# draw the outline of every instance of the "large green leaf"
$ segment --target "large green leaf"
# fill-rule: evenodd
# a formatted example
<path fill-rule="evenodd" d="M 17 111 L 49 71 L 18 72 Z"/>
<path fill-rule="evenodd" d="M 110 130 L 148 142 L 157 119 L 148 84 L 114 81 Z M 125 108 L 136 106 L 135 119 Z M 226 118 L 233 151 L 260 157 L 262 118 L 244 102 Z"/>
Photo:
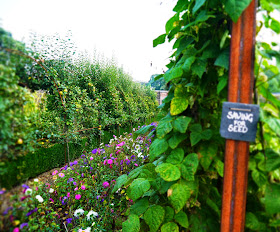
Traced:
<path fill-rule="evenodd" d="M 171 115 L 177 115 L 181 113 L 187 109 L 189 102 L 187 98 L 183 97 L 174 97 L 171 102 L 170 111 Z"/>
<path fill-rule="evenodd" d="M 195 6 L 193 8 L 192 13 L 195 14 L 198 9 L 202 6 L 204 5 L 202 4 L 204 4 L 206 0 L 196 0 L 195 2 Z"/>
<path fill-rule="evenodd" d="M 270 149 L 266 149 L 265 151 L 266 157 L 267 155 L 266 166 L 266 170 L 269 172 L 277 169 L 280 168 L 280 154 L 276 153 L 275 151 Z"/>
<path fill-rule="evenodd" d="M 268 125 L 271 129 L 273 131 L 279 136 L 280 136 L 280 119 L 270 117 L 268 118 L 263 119 L 264 122 L 268 124 Z"/>
<path fill-rule="evenodd" d="M 155 47 L 160 44 L 163 44 L 164 43 L 166 38 L 166 34 L 163 34 L 161 35 L 155 39 L 153 41 L 153 47 Z"/>
<path fill-rule="evenodd" d="M 183 75 L 183 71 L 182 67 L 178 66 L 180 67 L 176 67 L 172 69 L 169 69 L 164 75 L 164 79 L 166 83 L 167 83 L 174 79 L 182 76 Z"/>
<path fill-rule="evenodd" d="M 166 140 L 164 139 L 155 139 L 152 143 L 150 147 L 150 159 L 153 160 L 164 152 L 168 149 L 168 144 Z"/>
<path fill-rule="evenodd" d="M 191 191 L 189 187 L 186 183 L 182 182 L 180 182 L 171 186 L 169 190 L 168 190 L 170 194 L 168 197 L 170 203 L 175 210 L 176 213 L 180 211 L 184 206 L 191 195 Z"/>
<path fill-rule="evenodd" d="M 229 59 L 230 53 L 229 48 L 225 49 L 219 54 L 219 55 L 215 61 L 214 65 L 222 67 L 228 70 L 229 66 Z"/>
<path fill-rule="evenodd" d="M 164 208 L 158 205 L 154 205 L 148 209 L 145 213 L 144 215 L 144 219 L 146 223 L 149 227 L 151 232 L 156 232 L 162 223 L 164 219 L 165 213 L 165 212 Z"/>
<path fill-rule="evenodd" d="M 184 150 L 181 148 L 177 148 L 173 150 L 172 150 L 170 155 L 167 157 L 166 162 L 169 163 L 173 164 L 174 165 L 179 164 L 183 161 L 184 155 Z"/>
<path fill-rule="evenodd" d="M 186 139 L 188 135 L 186 134 L 179 134 L 177 133 L 173 135 L 168 141 L 169 146 L 173 149 L 175 149 L 180 143 Z"/>
<path fill-rule="evenodd" d="M 260 228 L 260 224 L 257 217 L 252 213 L 251 212 L 247 212 L 246 214 L 246 218 L 245 223 L 246 221 L 245 225 L 247 229 L 248 228 L 254 231 L 258 231 L 262 228 Z"/>
<path fill-rule="evenodd" d="M 161 176 L 161 178 L 165 180 L 166 181 L 173 181 L 177 180 L 181 177 L 181 173 L 179 169 L 179 168 L 172 164 L 168 163 L 163 163 L 156 167 L 155 171 Z"/>
<path fill-rule="evenodd" d="M 175 213 L 173 208 L 169 206 L 166 206 L 165 209 L 165 216 L 164 223 L 166 223 L 172 220 L 174 216 Z"/>
<path fill-rule="evenodd" d="M 198 77 L 201 78 L 203 74 L 206 70 L 207 62 L 207 60 L 199 58 L 200 59 L 196 59 L 196 60 L 193 64 L 191 69 L 193 74 L 198 75 L 196 76 L 200 76 Z"/>
<path fill-rule="evenodd" d="M 197 145 L 196 144 L 203 138 L 201 134 L 202 133 L 193 132 L 190 134 L 191 146 Z"/>
<path fill-rule="evenodd" d="M 129 218 L 124 222 L 122 224 L 122 231 L 125 232 L 138 232 L 140 229 L 140 221 L 137 215 L 133 214 L 131 214 L 127 217 Z"/>
<path fill-rule="evenodd" d="M 200 163 L 204 170 L 207 171 L 217 153 L 217 151 L 218 149 L 216 144 L 210 143 L 212 144 L 203 144 L 199 151 L 200 161 Z"/>
<path fill-rule="evenodd" d="M 280 213 L 280 185 L 278 184 L 271 184 L 266 186 L 264 201 L 265 206 L 267 213 L 271 214 Z"/>
<path fill-rule="evenodd" d="M 127 190 L 127 193 L 128 197 L 134 201 L 141 197 L 142 195 L 150 189 L 150 185 L 149 181 L 143 178 L 139 178 L 134 180 Z"/>
<path fill-rule="evenodd" d="M 181 133 L 186 133 L 186 131 L 188 127 L 188 126 L 192 119 L 189 117 L 183 116 L 178 117 L 175 121 L 174 119 L 173 126 L 175 130 L 180 132 Z"/>
<path fill-rule="evenodd" d="M 187 228 L 189 227 L 188 218 L 186 213 L 182 211 L 181 211 L 177 213 L 174 218 L 176 222 L 178 222 L 182 227 Z"/>
<path fill-rule="evenodd" d="M 170 132 L 171 130 L 172 132 L 172 127 L 173 129 L 171 122 L 159 122 L 159 123 L 156 130 L 157 136 L 160 139 L 164 138 L 164 136 Z"/>
<path fill-rule="evenodd" d="M 173 11 L 178 12 L 180 12 L 184 10 L 182 9 L 186 9 L 185 8 L 189 3 L 184 0 L 178 0 L 177 4 L 176 5 L 173 9 Z"/>
<path fill-rule="evenodd" d="M 169 222 L 167 223 L 163 225 L 162 224 L 161 231 L 162 232 L 179 232 L 179 228 L 177 224 L 173 222 Z"/>
<path fill-rule="evenodd" d="M 253 169 L 252 176 L 252 177 L 254 181 L 258 186 L 259 188 L 266 184 L 267 183 L 267 179 L 266 175 L 265 175 L 261 172 L 259 172 L 256 168 L 254 171 Z"/>
<path fill-rule="evenodd" d="M 194 179 L 194 175 L 197 169 L 199 164 L 198 155 L 195 153 L 190 153 L 192 154 L 188 154 L 184 160 L 181 166 L 181 169 L 182 177 L 188 181 L 193 181 Z"/>
<path fill-rule="evenodd" d="M 130 210 L 130 214 L 135 214 L 139 216 L 143 214 L 148 208 L 149 206 L 149 202 L 148 197 L 145 197 L 137 201 L 132 205 L 131 204 Z"/>
<path fill-rule="evenodd" d="M 182 67 L 185 72 L 189 72 L 193 63 L 195 62 L 196 58 L 193 56 L 189 57 L 185 60 L 185 61 Z"/>
<path fill-rule="evenodd" d="M 116 181 L 116 183 L 112 191 L 113 192 L 115 192 L 124 185 L 128 178 L 126 174 L 119 176 Z"/>
<path fill-rule="evenodd" d="M 166 32 L 167 35 L 174 27 L 174 23 L 179 20 L 179 13 L 176 13 L 175 15 L 168 20 L 165 26 Z"/>
<path fill-rule="evenodd" d="M 225 9 L 226 11 L 234 22 L 237 22 L 238 19 L 242 13 L 248 6 L 250 4 L 251 0 L 225 0 Z"/>
<path fill-rule="evenodd" d="M 214 164 L 215 168 L 220 176 L 223 177 L 224 171 L 224 164 L 221 160 L 217 159 L 219 160 L 216 160 L 215 165 Z"/>

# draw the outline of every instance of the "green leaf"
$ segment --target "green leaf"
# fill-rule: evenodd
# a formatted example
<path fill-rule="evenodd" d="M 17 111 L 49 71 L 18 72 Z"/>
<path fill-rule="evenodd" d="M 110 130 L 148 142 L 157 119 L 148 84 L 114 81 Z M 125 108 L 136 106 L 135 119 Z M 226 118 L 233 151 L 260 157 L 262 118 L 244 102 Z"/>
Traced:
<path fill-rule="evenodd" d="M 279 137 L 280 135 L 280 119 L 269 117 L 270 118 L 266 118 L 261 121 L 263 121 L 270 127 L 272 131 L 274 131 Z"/>
<path fill-rule="evenodd" d="M 161 35 L 155 39 L 153 41 L 153 47 L 155 47 L 160 44 L 163 44 L 164 43 L 166 38 L 166 34 L 163 34 Z"/>
<path fill-rule="evenodd" d="M 149 204 L 148 197 L 144 197 L 146 198 L 143 198 L 137 201 L 132 205 L 131 204 L 130 210 L 130 214 L 135 214 L 139 216 L 143 214 L 149 207 Z"/>
<path fill-rule="evenodd" d="M 254 181 L 258 186 L 259 187 L 261 187 L 267 183 L 267 178 L 264 174 L 260 172 L 256 169 L 252 171 L 252 177 Z"/>
<path fill-rule="evenodd" d="M 196 59 L 194 56 L 190 56 L 192 57 L 188 57 L 185 61 L 182 67 L 185 72 L 189 72 L 191 68 L 192 65 Z"/>
<path fill-rule="evenodd" d="M 193 132 L 201 133 L 202 131 L 202 126 L 199 124 L 194 124 L 190 126 L 190 131 Z"/>
<path fill-rule="evenodd" d="M 228 77 L 227 75 L 223 75 L 220 79 L 219 77 L 219 82 L 217 86 L 217 93 L 219 96 L 219 94 L 226 86 L 228 82 Z"/>
<path fill-rule="evenodd" d="M 152 125 L 148 125 L 146 126 L 145 126 L 135 132 L 134 135 L 136 136 L 135 139 L 138 135 L 142 135 L 146 133 L 152 128 L 154 128 L 154 126 Z"/>
<path fill-rule="evenodd" d="M 174 79 L 182 76 L 183 75 L 183 71 L 182 67 L 176 67 L 171 69 L 170 69 L 164 74 L 164 78 L 166 82 L 167 83 Z"/>
<path fill-rule="evenodd" d="M 229 59 L 230 53 L 229 48 L 227 48 L 223 50 L 219 55 L 215 61 L 214 65 L 225 68 L 227 71 L 229 67 Z"/>
<path fill-rule="evenodd" d="M 271 184 L 266 186 L 265 193 L 264 202 L 267 213 L 271 214 L 280 213 L 280 185 L 278 184 Z"/>
<path fill-rule="evenodd" d="M 242 13 L 249 5 L 251 1 L 252 0 L 226 0 L 225 3 L 225 9 L 226 11 L 234 22 L 237 22 L 238 18 L 240 17 Z"/>
<path fill-rule="evenodd" d="M 153 160 L 160 155 L 165 152 L 168 148 L 168 144 L 166 140 L 164 139 L 155 139 L 152 143 L 150 147 L 150 156 L 151 160 Z"/>
<path fill-rule="evenodd" d="M 178 221 L 179 225 L 180 225 L 185 228 L 188 228 L 189 226 L 188 218 L 186 213 L 182 211 L 181 211 L 177 213 L 174 218 L 177 223 Z"/>
<path fill-rule="evenodd" d="M 184 155 L 184 150 L 181 148 L 177 148 L 173 150 L 172 150 L 170 155 L 167 157 L 166 162 L 169 163 L 173 164 L 174 165 L 179 164 L 183 161 Z"/>
<path fill-rule="evenodd" d="M 186 131 L 188 127 L 188 126 L 192 119 L 189 117 L 183 116 L 178 117 L 173 123 L 173 126 L 175 130 L 180 132 L 181 133 L 186 133 Z"/>
<path fill-rule="evenodd" d="M 165 209 L 165 216 L 164 223 L 166 223 L 172 220 L 174 216 L 175 213 L 173 208 L 169 206 L 166 206 Z"/>
<path fill-rule="evenodd" d="M 179 20 L 179 13 L 176 13 L 175 15 L 168 20 L 165 26 L 166 32 L 167 35 L 174 27 L 174 22 L 175 22 Z"/>
<path fill-rule="evenodd" d="M 201 78 L 203 74 L 206 70 L 207 62 L 207 60 L 199 58 L 200 59 L 195 59 L 197 60 L 193 63 L 192 67 L 191 71 L 192 69 L 193 74 L 197 75 L 197 77 L 198 75 L 200 79 Z"/>
<path fill-rule="evenodd" d="M 164 138 L 164 136 L 170 132 L 171 130 L 172 132 L 172 127 L 173 129 L 171 122 L 159 122 L 159 123 L 156 130 L 157 136 L 160 139 Z"/>
<path fill-rule="evenodd" d="M 116 181 L 116 183 L 112 191 L 113 192 L 115 192 L 124 185 L 128 178 L 126 174 L 119 176 Z"/>
<path fill-rule="evenodd" d="M 201 133 L 202 137 L 202 139 L 208 140 L 212 137 L 212 133 L 213 134 L 211 129 L 207 129 L 205 130 Z"/>
<path fill-rule="evenodd" d="M 143 178 L 139 178 L 134 180 L 127 190 L 127 193 L 128 197 L 134 201 L 141 197 L 142 195 L 150 189 L 150 185 L 149 181 Z"/>
<path fill-rule="evenodd" d="M 185 180 L 190 181 L 194 181 L 194 175 L 197 169 L 199 164 L 198 155 L 195 153 L 190 153 L 192 154 L 188 154 L 184 160 L 181 166 L 181 170 L 182 176 Z"/>
<path fill-rule="evenodd" d="M 165 213 L 165 212 L 164 208 L 158 205 L 154 205 L 148 209 L 145 213 L 144 215 L 144 219 L 147 224 L 149 227 L 151 232 L 156 232 L 160 226 L 164 219 Z"/>
<path fill-rule="evenodd" d="M 122 223 L 122 231 L 125 232 L 138 232 L 140 229 L 140 221 L 137 215 L 133 214 L 129 215 L 127 220 L 126 221 Z"/>
<path fill-rule="evenodd" d="M 220 176 L 223 177 L 224 171 L 224 163 L 220 160 L 218 160 L 216 161 L 214 167 L 215 165 L 215 168 Z"/>
<path fill-rule="evenodd" d="M 280 154 L 276 153 L 274 150 L 270 149 L 266 149 L 265 151 L 266 157 L 267 155 L 266 165 L 266 169 L 268 172 L 273 171 L 279 168 L 280 168 Z"/>
<path fill-rule="evenodd" d="M 181 142 L 187 138 L 187 134 L 179 134 L 177 133 L 173 135 L 168 141 L 169 146 L 173 149 L 175 149 Z"/>
<path fill-rule="evenodd" d="M 202 137 L 201 133 L 194 132 L 193 131 L 190 135 L 191 146 L 193 146 L 197 144 L 203 137 Z"/>
<path fill-rule="evenodd" d="M 181 113 L 187 109 L 188 105 L 188 103 L 189 103 L 187 98 L 181 97 L 174 97 L 171 102 L 170 111 L 171 115 L 177 115 Z"/>
<path fill-rule="evenodd" d="M 201 6 L 203 6 L 206 0 L 196 0 L 195 2 L 195 6 L 193 8 L 192 13 L 195 14 L 198 9 L 200 9 Z"/>
<path fill-rule="evenodd" d="M 181 177 L 181 173 L 179 169 L 179 168 L 172 164 L 168 163 L 163 163 L 156 167 L 155 171 L 161 176 L 161 178 L 165 180 L 166 181 L 173 181 L 177 180 Z"/>
<path fill-rule="evenodd" d="M 183 36 L 174 43 L 173 49 L 177 48 L 176 53 L 176 55 L 174 56 L 178 57 L 182 52 L 183 51 L 195 40 L 191 37 L 185 36 Z M 190 54 L 187 54 L 187 58 L 189 55 Z M 195 55 L 194 53 L 193 55 Z"/>
<path fill-rule="evenodd" d="M 278 34 L 280 33 L 280 22 L 279 22 L 276 20 L 272 18 L 272 20 L 270 26 L 271 29 Z"/>
<path fill-rule="evenodd" d="M 207 171 L 213 160 L 217 153 L 218 148 L 216 144 L 210 143 L 212 144 L 203 144 L 203 145 L 199 151 L 199 153 L 198 153 L 200 157 L 200 163 L 205 171 Z"/>
<path fill-rule="evenodd" d="M 248 228 L 254 231 L 258 231 L 260 229 L 259 226 L 259 222 L 257 218 L 253 213 L 249 212 L 246 213 L 246 217 L 245 224 L 246 228 Z"/>
<path fill-rule="evenodd" d="M 168 190 L 170 194 L 168 197 L 168 199 L 172 206 L 175 210 L 176 213 L 180 211 L 184 206 L 191 195 L 191 193 L 190 189 L 188 185 L 182 182 L 180 182 L 171 186 L 169 190 Z"/>
<path fill-rule="evenodd" d="M 177 4 L 176 5 L 173 9 L 174 12 L 180 12 L 184 10 L 182 9 L 186 9 L 185 8 L 188 4 L 189 3 L 184 0 L 178 0 Z"/>
<path fill-rule="evenodd" d="M 177 224 L 173 222 L 169 222 L 167 223 L 163 225 L 162 224 L 161 231 L 162 232 L 179 232 L 179 228 Z"/>

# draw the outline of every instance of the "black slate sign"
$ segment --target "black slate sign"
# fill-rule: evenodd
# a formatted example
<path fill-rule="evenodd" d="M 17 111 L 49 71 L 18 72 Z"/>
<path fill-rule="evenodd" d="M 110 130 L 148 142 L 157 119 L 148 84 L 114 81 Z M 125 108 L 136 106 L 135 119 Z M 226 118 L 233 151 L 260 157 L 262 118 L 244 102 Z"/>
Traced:
<path fill-rule="evenodd" d="M 238 140 L 243 141 L 254 142 L 255 140 L 257 128 L 257 123 L 259 119 L 259 105 L 228 102 L 223 103 L 220 131 L 221 136 L 227 139 Z"/>

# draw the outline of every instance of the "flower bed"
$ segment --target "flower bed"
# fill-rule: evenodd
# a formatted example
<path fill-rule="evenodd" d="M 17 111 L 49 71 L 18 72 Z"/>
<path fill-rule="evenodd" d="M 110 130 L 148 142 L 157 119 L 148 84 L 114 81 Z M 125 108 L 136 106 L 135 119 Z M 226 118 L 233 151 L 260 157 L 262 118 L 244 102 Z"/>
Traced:
<path fill-rule="evenodd" d="M 123 174 L 127 174 L 137 167 L 142 165 L 147 159 L 151 142 L 146 136 L 139 136 L 134 140 L 132 134 L 125 134 L 119 137 L 114 136 L 107 145 L 102 144 L 97 148 L 90 152 L 83 152 L 80 159 L 76 160 L 61 168 L 54 171 L 50 183 L 44 183 L 38 179 L 23 185 L 20 191 L 16 194 L 12 195 L 10 200 L 11 205 L 6 208 L 1 216 L 0 231 L 108 231 L 116 231 L 121 229 L 121 225 L 125 218 L 124 214 L 133 201 L 127 197 L 125 188 L 119 189 L 116 193 L 112 193 L 117 178 Z M 2 189 L 1 194 L 5 193 Z"/>

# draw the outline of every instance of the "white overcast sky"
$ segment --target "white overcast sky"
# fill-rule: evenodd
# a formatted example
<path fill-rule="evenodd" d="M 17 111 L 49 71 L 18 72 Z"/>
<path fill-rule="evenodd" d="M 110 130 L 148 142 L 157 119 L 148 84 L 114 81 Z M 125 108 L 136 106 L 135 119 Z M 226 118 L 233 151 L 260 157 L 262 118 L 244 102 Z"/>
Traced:
<path fill-rule="evenodd" d="M 14 38 L 21 41 L 27 42 L 31 31 L 35 32 L 42 35 L 54 35 L 56 32 L 64 36 L 68 30 L 72 30 L 72 37 L 79 49 L 91 52 L 95 49 L 106 57 L 111 58 L 113 55 L 117 60 L 119 66 L 123 66 L 125 70 L 132 75 L 133 79 L 147 82 L 152 74 L 161 73 L 165 66 L 168 62 L 168 58 L 171 54 L 172 44 L 160 45 L 154 49 L 152 43 L 154 39 L 165 32 L 165 24 L 168 19 L 174 15 L 173 8 L 177 1 L 171 0 L 78 0 L 0 0 L 0 25 L 6 30 L 12 33 Z M 153 65 L 151 68 L 151 61 Z"/>

